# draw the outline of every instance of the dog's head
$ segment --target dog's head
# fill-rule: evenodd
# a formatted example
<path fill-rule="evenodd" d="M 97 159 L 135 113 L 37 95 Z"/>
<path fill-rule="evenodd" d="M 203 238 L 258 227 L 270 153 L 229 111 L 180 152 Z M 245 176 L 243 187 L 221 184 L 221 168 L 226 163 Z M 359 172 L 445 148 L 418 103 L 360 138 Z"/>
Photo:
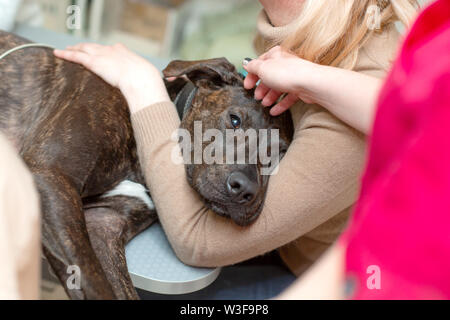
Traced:
<path fill-rule="evenodd" d="M 180 141 L 185 162 L 188 180 L 190 184 L 201 196 L 207 206 L 219 215 L 229 217 L 238 225 L 245 226 L 256 220 L 262 209 L 268 185 L 269 173 L 276 168 L 279 160 L 284 156 L 291 141 L 293 133 L 292 120 L 289 111 L 278 117 L 271 117 L 267 108 L 263 108 L 261 104 L 253 98 L 253 91 L 244 89 L 242 77 L 237 73 L 235 67 L 224 58 L 199 61 L 173 61 L 164 71 L 165 77 L 179 77 L 176 81 L 167 86 L 173 100 L 189 80 L 197 88 L 190 107 L 183 116 L 181 128 L 187 132 L 189 141 Z M 187 140 L 184 135 L 181 140 Z"/>

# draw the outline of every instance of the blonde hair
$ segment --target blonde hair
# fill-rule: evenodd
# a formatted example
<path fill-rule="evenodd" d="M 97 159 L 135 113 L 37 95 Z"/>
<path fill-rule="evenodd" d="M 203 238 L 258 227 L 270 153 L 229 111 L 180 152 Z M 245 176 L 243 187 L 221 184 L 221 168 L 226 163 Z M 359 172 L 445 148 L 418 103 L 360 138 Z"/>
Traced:
<path fill-rule="evenodd" d="M 360 49 L 373 33 L 381 32 L 388 26 L 398 21 L 402 23 L 408 28 L 415 17 L 419 6 L 416 0 L 306 0 L 301 14 L 292 25 L 294 25 L 293 32 L 286 39 L 277 39 L 269 46 L 280 45 L 302 58 L 316 63 L 350 69 L 355 66 Z M 372 9 L 378 10 L 380 14 L 380 28 L 371 28 L 371 22 L 374 18 Z"/>

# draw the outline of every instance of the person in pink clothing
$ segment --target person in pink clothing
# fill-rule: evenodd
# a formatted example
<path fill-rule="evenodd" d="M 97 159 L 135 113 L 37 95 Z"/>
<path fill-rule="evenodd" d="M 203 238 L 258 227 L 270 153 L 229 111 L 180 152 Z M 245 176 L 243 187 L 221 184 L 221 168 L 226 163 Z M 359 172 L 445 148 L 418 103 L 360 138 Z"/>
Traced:
<path fill-rule="evenodd" d="M 405 41 L 401 52 L 381 90 L 377 104 L 366 97 L 375 97 L 379 87 L 374 79 L 359 76 L 349 71 L 340 71 L 323 67 L 319 73 L 319 79 L 309 76 L 296 83 L 296 89 L 287 91 L 277 81 L 277 73 L 270 68 L 294 58 L 279 48 L 260 58 L 249 63 L 245 68 L 252 74 L 245 83 L 248 88 L 253 87 L 258 79 L 279 91 L 297 94 L 298 98 L 320 103 L 324 107 L 333 105 L 335 109 L 329 110 L 357 128 L 371 134 L 367 168 L 364 175 L 359 200 L 347 231 L 336 246 L 311 270 L 280 298 L 336 298 L 371 299 L 450 299 L 450 75 L 450 0 L 438 0 L 423 12 L 416 22 Z M 272 114 L 278 114 L 289 108 L 292 101 L 283 100 L 272 109 Z M 291 61 L 293 65 L 303 64 L 303 74 L 307 74 L 312 67 L 302 61 Z M 372 109 L 377 105 L 375 121 L 363 121 L 371 117 Z M 353 94 L 346 89 L 352 82 L 357 90 Z M 339 105 L 328 101 L 343 101 Z M 373 127 L 363 125 L 373 123 Z"/>
<path fill-rule="evenodd" d="M 358 204 L 350 228 L 342 240 L 347 244 L 346 255 L 346 273 L 356 280 L 353 297 L 358 299 L 391 298 L 417 299 L 422 298 L 450 299 L 450 206 L 450 8 L 450 1 L 442 0 L 435 3 L 423 13 L 413 28 L 404 45 L 401 53 L 380 94 L 377 114 L 373 129 L 368 163 Z M 368 265 L 379 266 L 381 277 L 380 288 L 368 289 L 366 282 Z"/>

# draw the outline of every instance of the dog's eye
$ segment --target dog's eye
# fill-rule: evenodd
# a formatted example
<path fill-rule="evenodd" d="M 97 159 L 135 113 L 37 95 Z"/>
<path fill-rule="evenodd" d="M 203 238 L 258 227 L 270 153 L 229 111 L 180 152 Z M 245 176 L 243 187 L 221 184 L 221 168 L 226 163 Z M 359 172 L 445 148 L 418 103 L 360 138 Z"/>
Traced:
<path fill-rule="evenodd" d="M 231 123 L 234 129 L 240 129 L 241 125 L 241 120 L 238 116 L 232 115 L 230 116 L 231 122 Z"/>

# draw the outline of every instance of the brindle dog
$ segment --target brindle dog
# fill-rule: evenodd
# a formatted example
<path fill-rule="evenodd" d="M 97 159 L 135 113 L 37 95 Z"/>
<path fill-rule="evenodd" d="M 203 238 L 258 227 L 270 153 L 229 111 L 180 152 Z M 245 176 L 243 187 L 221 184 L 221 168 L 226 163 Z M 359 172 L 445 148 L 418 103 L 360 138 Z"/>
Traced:
<path fill-rule="evenodd" d="M 13 53 L 0 61 L 0 130 L 12 141 L 32 173 L 41 196 L 43 225 L 42 230 L 43 252 L 71 299 L 138 299 L 127 270 L 124 249 L 125 244 L 157 219 L 156 212 L 140 199 L 128 196 L 102 197 L 125 180 L 145 184 L 138 160 L 127 104 L 119 90 L 110 86 L 101 79 L 81 66 L 55 58 L 51 50 L 42 48 L 28 48 Z M 252 97 L 252 93 L 243 89 L 242 81 L 232 65 L 223 58 L 197 62 L 172 62 L 165 71 L 166 76 L 185 76 L 198 88 L 192 106 L 183 119 L 182 126 L 192 131 L 194 120 L 203 120 L 203 129 L 214 128 L 221 130 L 230 127 L 230 114 L 240 116 L 243 128 L 280 128 L 283 148 L 287 148 L 292 135 L 292 123 L 289 115 L 273 119 Z M 258 174 L 260 165 L 187 165 L 189 183 L 203 196 L 206 204 L 219 214 L 229 216 L 241 225 L 251 223 L 260 212 L 267 187 L 267 178 L 261 179 Z M 80 290 L 67 290 L 66 283 L 68 278 L 67 267 L 75 265 L 81 269 L 82 281 Z M 0 53 L 29 41 L 0 30 Z M 171 98 L 175 98 L 188 81 L 180 79 L 167 85 Z"/>

